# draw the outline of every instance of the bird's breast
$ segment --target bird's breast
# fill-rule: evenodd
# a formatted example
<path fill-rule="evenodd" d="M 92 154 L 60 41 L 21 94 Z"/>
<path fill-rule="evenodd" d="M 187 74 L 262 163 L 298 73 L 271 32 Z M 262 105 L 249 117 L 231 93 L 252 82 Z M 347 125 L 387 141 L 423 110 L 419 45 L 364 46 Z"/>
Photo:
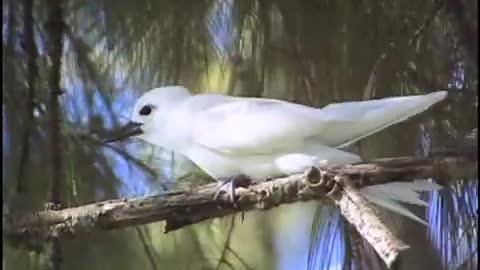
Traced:
<path fill-rule="evenodd" d="M 264 180 L 265 178 L 282 174 L 275 165 L 274 159 L 270 156 L 254 155 L 242 156 L 244 155 L 235 155 L 219 152 L 197 145 L 190 145 L 187 149 L 183 149 L 181 152 L 200 168 L 215 179 L 224 179 L 241 174 L 246 175 L 255 180 Z"/>

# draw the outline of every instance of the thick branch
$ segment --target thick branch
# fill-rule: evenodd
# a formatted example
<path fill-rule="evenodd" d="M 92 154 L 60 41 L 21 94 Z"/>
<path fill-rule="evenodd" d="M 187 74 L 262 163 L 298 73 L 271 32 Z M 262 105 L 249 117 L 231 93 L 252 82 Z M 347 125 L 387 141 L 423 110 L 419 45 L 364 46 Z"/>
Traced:
<path fill-rule="evenodd" d="M 11 216 L 7 219 L 7 234 L 18 239 L 47 239 L 65 234 L 70 235 L 97 230 L 107 230 L 151 223 L 158 221 L 166 221 L 166 233 L 207 219 L 224 216 L 237 212 L 256 209 L 265 210 L 283 204 L 313 200 L 329 200 L 338 206 L 344 216 L 375 249 L 388 265 L 394 262 L 400 251 L 407 247 L 386 228 L 367 203 L 358 193 L 358 188 L 371 185 L 395 181 L 409 181 L 420 178 L 435 178 L 441 185 L 455 179 L 462 178 L 476 174 L 476 162 L 466 158 L 450 157 L 418 159 L 410 157 L 378 160 L 368 163 L 338 167 L 313 168 L 304 173 L 254 184 L 248 188 L 237 187 L 238 200 L 236 208 L 223 197 L 218 201 L 213 200 L 216 189 L 216 184 L 207 185 L 194 190 L 173 192 L 144 198 L 140 198 L 104 201 L 60 210 L 46 210 L 31 214 Z"/>

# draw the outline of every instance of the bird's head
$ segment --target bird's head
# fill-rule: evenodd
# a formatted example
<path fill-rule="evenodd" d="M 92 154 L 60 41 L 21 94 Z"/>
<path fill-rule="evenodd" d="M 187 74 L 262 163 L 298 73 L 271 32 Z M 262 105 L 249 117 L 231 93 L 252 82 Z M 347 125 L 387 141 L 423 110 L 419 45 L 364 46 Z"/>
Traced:
<path fill-rule="evenodd" d="M 182 86 L 167 86 L 153 89 L 145 93 L 136 101 L 128 123 L 117 131 L 114 131 L 111 136 L 104 141 L 109 142 L 121 140 L 131 137 L 137 137 L 149 142 L 155 143 L 156 137 L 161 137 L 161 133 L 162 127 L 165 122 L 165 117 L 169 117 L 169 111 L 177 106 L 179 102 L 180 102 L 191 96 L 189 90 Z"/>

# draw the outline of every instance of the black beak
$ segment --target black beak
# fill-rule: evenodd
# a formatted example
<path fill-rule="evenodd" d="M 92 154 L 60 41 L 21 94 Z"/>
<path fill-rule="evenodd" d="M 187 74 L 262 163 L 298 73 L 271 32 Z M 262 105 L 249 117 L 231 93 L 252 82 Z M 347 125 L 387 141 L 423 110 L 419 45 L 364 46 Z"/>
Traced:
<path fill-rule="evenodd" d="M 111 134 L 107 135 L 107 138 L 103 141 L 106 143 L 122 140 L 126 139 L 132 136 L 138 135 L 143 133 L 143 131 L 141 128 L 141 123 L 130 122 L 118 130 L 112 132 Z"/>

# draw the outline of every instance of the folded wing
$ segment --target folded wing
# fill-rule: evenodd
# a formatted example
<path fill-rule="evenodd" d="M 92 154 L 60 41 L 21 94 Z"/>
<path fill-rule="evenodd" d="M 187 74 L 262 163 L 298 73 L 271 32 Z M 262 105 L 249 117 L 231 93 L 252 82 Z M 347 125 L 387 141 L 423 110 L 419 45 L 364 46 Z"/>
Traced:
<path fill-rule="evenodd" d="M 222 101 L 198 111 L 193 115 L 192 137 L 195 142 L 213 150 L 225 153 L 246 154 L 270 154 L 280 151 L 285 151 L 298 148 L 299 145 L 303 144 L 305 139 L 318 135 L 325 127 L 344 122 L 346 126 L 352 119 L 343 119 L 332 114 L 327 115 L 315 108 L 276 100 L 262 99 L 225 97 Z"/>
<path fill-rule="evenodd" d="M 306 141 L 333 147 L 337 147 L 351 143 L 382 129 L 406 119 L 425 110 L 432 105 L 446 97 L 446 91 L 420 96 L 397 97 L 368 101 L 339 103 L 329 105 L 321 109 L 312 108 L 298 104 L 275 100 L 254 98 L 240 98 L 215 95 L 215 102 L 211 102 L 194 113 L 192 132 L 192 137 L 195 142 L 218 152 L 249 155 L 254 154 L 270 154 L 280 151 L 294 151 Z M 197 96 L 197 103 L 201 103 L 211 99 L 207 95 Z"/>

